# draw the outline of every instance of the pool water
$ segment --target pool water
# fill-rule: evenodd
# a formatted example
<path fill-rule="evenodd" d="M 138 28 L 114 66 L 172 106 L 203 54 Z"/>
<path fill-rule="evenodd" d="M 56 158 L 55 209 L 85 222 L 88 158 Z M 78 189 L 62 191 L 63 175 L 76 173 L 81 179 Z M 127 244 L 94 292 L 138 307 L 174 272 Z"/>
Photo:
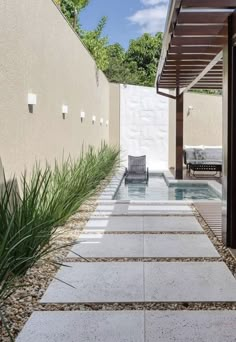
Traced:
<path fill-rule="evenodd" d="M 125 184 L 124 181 L 122 183 L 116 194 L 114 199 L 119 200 L 215 200 L 219 199 L 218 195 L 206 184 L 196 184 L 172 185 L 168 186 L 165 181 L 162 175 L 156 176 L 150 176 L 148 184 L 142 183 L 131 183 Z"/>

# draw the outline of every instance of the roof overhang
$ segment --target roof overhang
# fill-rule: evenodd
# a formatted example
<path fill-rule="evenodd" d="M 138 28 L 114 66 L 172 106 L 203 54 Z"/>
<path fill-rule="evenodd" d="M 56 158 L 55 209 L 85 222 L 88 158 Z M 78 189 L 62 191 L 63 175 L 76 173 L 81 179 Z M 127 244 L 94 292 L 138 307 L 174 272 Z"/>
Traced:
<path fill-rule="evenodd" d="M 191 89 L 222 89 L 223 72 L 222 51 L 228 40 L 228 18 L 236 9 L 236 0 L 170 0 L 167 17 L 162 50 L 157 72 L 156 85 L 158 90 L 159 88 L 174 89 L 179 88 L 182 92 Z"/>

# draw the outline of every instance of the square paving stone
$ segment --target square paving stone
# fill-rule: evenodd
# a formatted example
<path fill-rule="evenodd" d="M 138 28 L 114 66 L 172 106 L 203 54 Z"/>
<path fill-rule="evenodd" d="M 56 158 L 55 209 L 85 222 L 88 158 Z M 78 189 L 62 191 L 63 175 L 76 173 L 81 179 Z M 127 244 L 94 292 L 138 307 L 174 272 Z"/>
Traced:
<path fill-rule="evenodd" d="M 95 229 L 96 230 L 102 229 L 105 231 L 143 231 L 143 218 L 140 216 L 108 216 L 106 217 L 93 217 L 89 220 L 87 224 L 86 223 L 85 232 L 87 229 L 91 230 Z"/>
<path fill-rule="evenodd" d="M 179 232 L 194 232 L 203 231 L 202 227 L 194 216 L 186 216 L 182 217 L 170 216 L 161 217 L 155 216 L 145 216 L 144 219 L 144 231 L 151 231 L 172 232 L 170 231 Z"/>
<path fill-rule="evenodd" d="M 188 206 L 184 205 L 180 206 L 181 205 L 174 206 L 176 205 L 134 205 L 130 204 L 128 208 L 129 213 L 138 212 L 143 212 L 143 213 L 147 212 L 147 213 L 151 212 L 165 214 L 172 214 L 173 212 L 182 213 L 192 214 L 192 208 Z"/>
<path fill-rule="evenodd" d="M 220 302 L 224 301 L 232 302 L 236 301 L 236 280 L 223 262 L 162 262 L 158 263 L 145 263 L 144 266 L 145 292 L 145 301 L 168 302 Z"/>
<path fill-rule="evenodd" d="M 19 342 L 99 342 L 144 342 L 144 312 L 140 311 L 107 311 L 83 312 L 79 311 L 67 312 L 46 312 L 34 312 L 16 341 Z"/>
<path fill-rule="evenodd" d="M 111 302 L 129 302 L 144 301 L 143 272 L 143 264 L 140 262 L 101 262 L 97 263 L 89 262 L 85 263 L 65 263 L 66 267 L 61 267 L 55 278 L 62 280 L 60 281 L 54 279 L 49 286 L 41 301 L 43 303 L 81 303 L 92 302 L 96 303 Z M 68 284 L 64 284 L 62 281 L 66 282 Z"/>
<path fill-rule="evenodd" d="M 185 205 L 181 206 L 180 205 L 176 206 L 172 205 L 166 206 L 168 205 L 134 205 L 130 204 L 126 203 L 128 204 L 99 204 L 96 209 L 94 213 L 96 215 L 106 214 L 107 215 L 163 215 L 193 215 L 193 213 L 191 207 Z"/>
<path fill-rule="evenodd" d="M 72 251 L 84 257 L 121 257 L 143 257 L 143 235 L 137 234 L 111 234 L 103 235 L 103 238 L 95 236 L 101 234 L 94 234 L 93 238 L 86 236 L 89 234 L 81 234 L 77 245 L 72 248 Z M 67 257 L 76 257 L 76 254 L 71 252 Z"/>
<path fill-rule="evenodd" d="M 236 311 L 145 311 L 145 320 L 146 342 L 171 342 L 169 341 L 182 342 L 231 342 L 236 341 Z"/>
<path fill-rule="evenodd" d="M 179 234 L 163 234 L 159 235 L 153 234 L 145 234 L 144 237 L 144 257 L 177 257 L 181 258 L 186 257 L 219 257 L 219 255 L 215 248 L 207 236 L 202 234 L 195 235 Z"/>
<path fill-rule="evenodd" d="M 98 198 L 102 199 L 107 200 L 111 199 L 112 201 L 113 196 L 109 195 L 102 195 Z"/>

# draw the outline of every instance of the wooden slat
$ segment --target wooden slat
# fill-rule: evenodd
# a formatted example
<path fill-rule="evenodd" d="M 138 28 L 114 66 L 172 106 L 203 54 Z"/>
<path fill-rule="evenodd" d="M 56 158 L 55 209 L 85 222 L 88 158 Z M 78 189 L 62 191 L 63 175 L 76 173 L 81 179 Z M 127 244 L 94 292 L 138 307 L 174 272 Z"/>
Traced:
<path fill-rule="evenodd" d="M 195 11 L 193 12 L 181 12 L 178 16 L 178 23 L 181 24 L 201 24 L 212 23 L 210 24 L 224 23 L 226 22 L 229 14 L 229 12 L 222 11 L 220 12 L 207 12 Z"/>
<path fill-rule="evenodd" d="M 194 61 L 183 61 L 179 60 L 181 61 L 166 61 L 165 66 L 174 66 L 172 67 L 181 66 L 191 66 L 195 67 L 200 66 L 205 66 L 209 64 L 209 61 L 200 60 Z"/>
<path fill-rule="evenodd" d="M 236 6 L 236 0 L 183 0 L 181 4 L 183 8 L 187 8 L 185 7 L 192 8 L 211 8 L 216 9 L 214 8 L 221 9 L 230 9 L 230 8 L 234 9 Z"/>
<path fill-rule="evenodd" d="M 177 25 L 174 31 L 174 35 L 177 36 L 186 36 L 184 37 L 191 36 L 227 36 L 228 31 L 227 30 L 227 26 L 215 25 Z"/>
<path fill-rule="evenodd" d="M 194 205 L 197 210 L 199 213 L 203 218 L 215 235 L 221 240 L 222 240 L 222 216 L 221 203 L 215 202 L 211 203 L 207 202 L 195 202 Z"/>
<path fill-rule="evenodd" d="M 208 54 L 217 54 L 223 48 L 221 47 L 216 47 L 198 46 L 200 47 L 193 46 L 189 46 L 185 47 L 181 46 L 171 46 L 168 53 L 169 54 L 175 53 L 176 54 L 184 54 L 188 53 L 194 54 L 192 53 L 201 54 L 205 53 Z"/>
<path fill-rule="evenodd" d="M 209 61 L 213 59 L 216 54 L 212 56 L 213 55 L 203 54 L 170 54 L 167 57 L 167 61 L 171 61 L 171 60 L 175 61 L 194 60 L 205 60 Z"/>
<path fill-rule="evenodd" d="M 225 37 L 182 37 L 174 36 L 171 41 L 171 45 L 183 46 L 213 46 L 211 45 L 218 46 L 222 46 L 222 47 L 226 44 L 227 40 L 227 38 Z"/>

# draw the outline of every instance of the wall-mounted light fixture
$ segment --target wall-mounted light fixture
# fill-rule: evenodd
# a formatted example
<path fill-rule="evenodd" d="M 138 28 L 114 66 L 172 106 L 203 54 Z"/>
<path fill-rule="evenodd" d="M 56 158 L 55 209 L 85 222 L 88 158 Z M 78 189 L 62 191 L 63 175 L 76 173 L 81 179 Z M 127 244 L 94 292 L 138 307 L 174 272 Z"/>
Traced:
<path fill-rule="evenodd" d="M 187 116 L 189 116 L 190 115 L 194 108 L 192 107 L 194 106 L 190 106 L 188 107 Z"/>
<path fill-rule="evenodd" d="M 85 117 L 85 112 L 81 111 L 80 115 L 81 121 L 82 123 Z"/>
<path fill-rule="evenodd" d="M 92 116 L 92 123 L 94 124 L 96 121 L 96 116 L 94 116 L 96 115 Z"/>
<path fill-rule="evenodd" d="M 36 105 L 37 103 L 37 95 L 32 93 L 28 93 L 28 105 Z"/>
<path fill-rule="evenodd" d="M 62 105 L 62 115 L 64 120 L 65 118 L 65 117 L 68 113 L 68 106 L 66 105 Z"/>
<path fill-rule="evenodd" d="M 28 97 L 27 99 L 29 111 L 31 113 L 33 113 L 33 106 L 37 104 L 37 95 L 32 93 L 28 93 Z"/>
<path fill-rule="evenodd" d="M 104 119 L 102 117 L 100 120 L 100 125 L 103 125 Z"/>
<path fill-rule="evenodd" d="M 109 120 L 106 120 L 106 126 L 109 126 Z"/>

